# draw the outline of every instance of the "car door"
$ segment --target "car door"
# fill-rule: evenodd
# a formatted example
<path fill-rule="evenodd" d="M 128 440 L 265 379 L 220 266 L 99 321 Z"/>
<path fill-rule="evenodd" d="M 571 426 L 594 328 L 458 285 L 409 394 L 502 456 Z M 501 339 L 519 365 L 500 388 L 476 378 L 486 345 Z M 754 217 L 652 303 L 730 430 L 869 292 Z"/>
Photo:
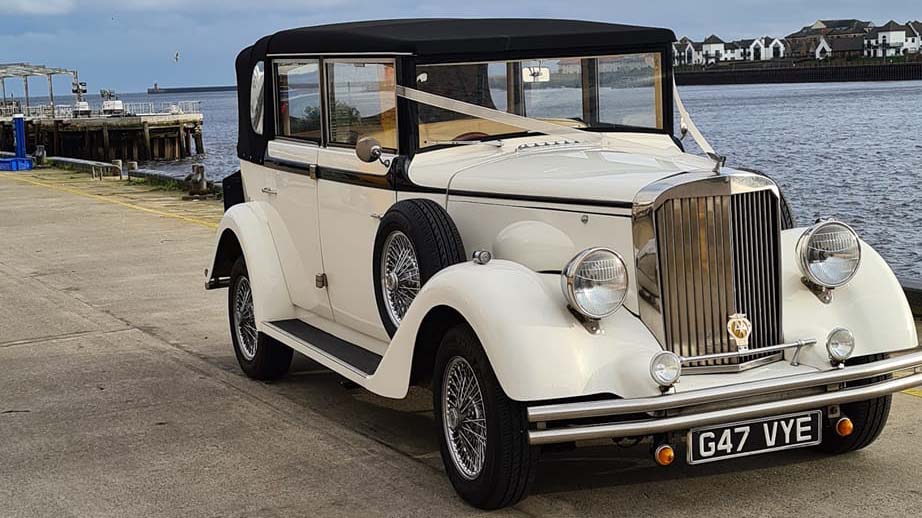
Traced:
<path fill-rule="evenodd" d="M 272 230 L 279 253 L 291 300 L 296 306 L 326 318 L 332 318 L 328 296 L 322 282 L 324 271 L 320 244 L 317 170 L 322 133 L 319 60 L 280 60 L 273 63 L 274 71 L 276 125 L 275 138 L 268 143 L 268 160 L 276 171 L 276 189 L 271 202 L 279 217 Z"/>
<path fill-rule="evenodd" d="M 396 102 L 393 60 L 324 60 L 324 68 L 328 113 L 326 133 L 328 142 L 319 155 L 319 203 L 322 247 L 332 312 L 337 322 L 367 335 L 387 341 L 388 336 L 381 322 L 375 297 L 372 270 L 374 241 L 380 218 L 396 200 L 396 191 L 389 186 L 386 167 L 380 162 L 364 163 L 355 155 L 355 145 L 359 138 L 370 136 L 376 138 L 385 150 L 384 160 L 393 157 L 397 147 Z"/>

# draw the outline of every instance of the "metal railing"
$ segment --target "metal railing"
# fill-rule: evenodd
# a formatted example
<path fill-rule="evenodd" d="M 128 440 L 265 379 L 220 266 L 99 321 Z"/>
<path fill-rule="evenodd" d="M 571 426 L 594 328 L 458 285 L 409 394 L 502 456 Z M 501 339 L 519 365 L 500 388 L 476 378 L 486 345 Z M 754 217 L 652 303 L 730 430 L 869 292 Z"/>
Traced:
<path fill-rule="evenodd" d="M 181 101 L 179 102 L 146 102 L 124 103 L 124 109 L 125 113 L 133 115 L 149 115 L 172 114 L 192 114 L 201 113 L 201 101 Z"/>
<path fill-rule="evenodd" d="M 52 109 L 50 105 L 37 105 L 33 106 L 25 107 L 3 106 L 0 106 L 0 116 L 9 117 L 21 113 L 27 117 L 36 118 L 50 117 Z"/>
<path fill-rule="evenodd" d="M 197 114 L 201 114 L 201 101 L 180 101 L 178 102 L 139 102 L 123 103 L 123 116 Z M 16 114 L 21 113 L 28 118 L 74 118 L 74 106 L 58 104 L 54 105 L 34 105 L 26 107 L 0 106 L 0 117 L 11 117 Z M 104 116 L 101 112 L 101 105 L 93 105 L 90 116 Z M 86 116 L 84 113 L 79 116 Z"/>

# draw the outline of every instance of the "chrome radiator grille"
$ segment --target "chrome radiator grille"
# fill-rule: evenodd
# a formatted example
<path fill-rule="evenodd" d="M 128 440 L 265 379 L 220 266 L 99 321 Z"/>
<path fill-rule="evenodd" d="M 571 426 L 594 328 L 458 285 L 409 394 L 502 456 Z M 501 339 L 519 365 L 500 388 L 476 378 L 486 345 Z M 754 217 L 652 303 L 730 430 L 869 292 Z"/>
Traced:
<path fill-rule="evenodd" d="M 734 194 L 668 199 L 656 210 L 655 219 L 665 347 L 685 357 L 736 351 L 727 332 L 728 317 L 735 313 L 746 313 L 753 325 L 749 348 L 755 349 L 781 343 L 779 264 L 779 213 L 778 200 L 770 189 Z M 696 363 L 692 367 L 736 366 L 738 359 L 722 359 Z"/>

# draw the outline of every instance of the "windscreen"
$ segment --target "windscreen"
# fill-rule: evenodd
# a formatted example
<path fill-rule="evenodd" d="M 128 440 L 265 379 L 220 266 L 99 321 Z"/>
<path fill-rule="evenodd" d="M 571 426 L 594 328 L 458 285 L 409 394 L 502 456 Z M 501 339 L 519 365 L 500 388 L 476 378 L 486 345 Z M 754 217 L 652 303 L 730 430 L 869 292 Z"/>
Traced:
<path fill-rule="evenodd" d="M 613 131 L 637 129 L 663 129 L 663 73 L 660 53 L 640 53 L 620 55 L 537 59 L 516 61 L 454 64 L 417 65 L 416 89 L 485 107 L 574 128 L 598 131 Z M 520 128 L 465 115 L 441 108 L 420 104 L 418 108 L 419 118 L 419 146 L 423 148 L 449 142 L 479 140 L 523 132 Z"/>

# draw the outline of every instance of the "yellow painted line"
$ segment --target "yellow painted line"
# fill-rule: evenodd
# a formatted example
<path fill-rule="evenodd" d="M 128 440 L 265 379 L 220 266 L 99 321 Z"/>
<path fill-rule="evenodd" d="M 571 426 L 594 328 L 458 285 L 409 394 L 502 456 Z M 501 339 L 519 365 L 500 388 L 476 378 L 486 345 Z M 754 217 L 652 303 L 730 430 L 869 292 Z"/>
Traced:
<path fill-rule="evenodd" d="M 171 218 L 202 226 L 211 229 L 218 229 L 218 224 L 209 222 L 201 219 L 186 216 L 179 214 L 162 211 L 138 205 L 109 197 L 91 193 L 75 188 L 56 185 L 31 179 L 13 175 L 10 173 L 0 173 L 4 177 L 8 178 L 21 182 L 40 186 L 54 190 L 66 192 L 93 199 L 153 214 L 164 217 Z"/>
<path fill-rule="evenodd" d="M 912 388 L 914 389 L 908 389 L 902 392 L 905 394 L 914 396 L 922 398 L 922 389 L 916 388 Z"/>
<path fill-rule="evenodd" d="M 901 392 L 904 394 L 922 398 L 922 388 L 910 388 Z M 895 378 L 901 378 L 912 374 L 912 371 L 901 371 L 893 374 Z"/>

